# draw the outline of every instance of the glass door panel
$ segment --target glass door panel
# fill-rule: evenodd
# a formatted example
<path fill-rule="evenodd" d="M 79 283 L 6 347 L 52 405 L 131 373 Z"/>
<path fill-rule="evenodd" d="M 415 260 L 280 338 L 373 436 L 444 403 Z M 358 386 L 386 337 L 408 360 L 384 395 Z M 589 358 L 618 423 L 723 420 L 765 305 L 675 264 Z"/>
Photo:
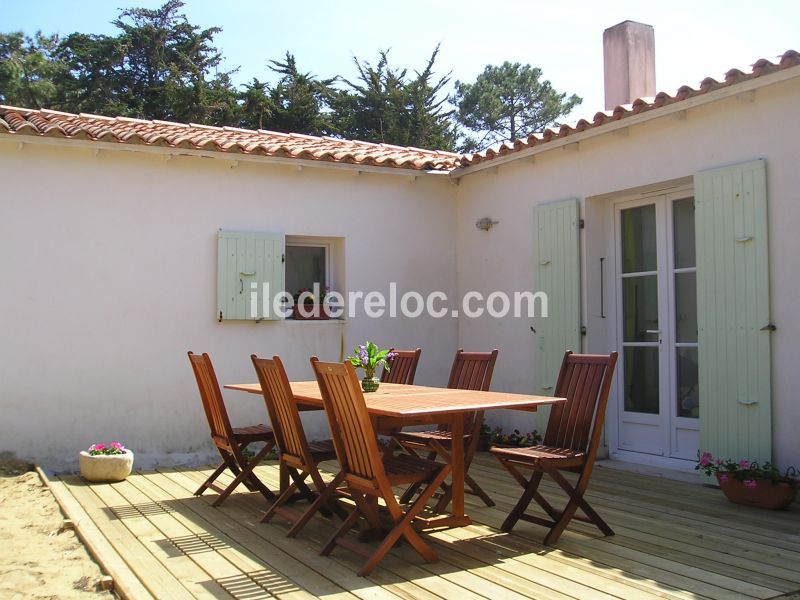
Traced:
<path fill-rule="evenodd" d="M 620 293 L 619 326 L 622 345 L 621 393 L 619 429 L 621 449 L 653 454 L 663 454 L 666 440 L 666 430 L 663 425 L 663 387 L 668 378 L 663 377 L 664 359 L 662 345 L 663 302 L 662 295 L 662 276 L 659 271 L 664 257 L 659 248 L 663 246 L 665 239 L 659 229 L 663 216 L 663 204 L 652 200 L 624 205 L 618 213 L 620 269 L 618 289 Z"/>
<path fill-rule="evenodd" d="M 629 346 L 624 348 L 624 410 L 628 412 L 655 414 L 659 414 L 659 349 L 655 347 L 641 347 Z"/>
<path fill-rule="evenodd" d="M 618 399 L 618 449 L 673 458 L 695 460 L 699 442 L 699 418 L 697 308 L 695 209 L 693 198 L 685 194 L 662 194 L 616 205 L 617 251 L 617 326 L 621 363 Z"/>
<path fill-rule="evenodd" d="M 670 295 L 672 306 L 673 328 L 670 344 L 670 353 L 673 359 L 672 377 L 671 437 L 671 457 L 694 460 L 699 446 L 699 412 L 700 400 L 698 383 L 699 379 L 697 322 L 697 304 L 695 210 L 694 199 L 690 197 L 671 200 L 672 228 L 672 272 L 673 288 Z"/>

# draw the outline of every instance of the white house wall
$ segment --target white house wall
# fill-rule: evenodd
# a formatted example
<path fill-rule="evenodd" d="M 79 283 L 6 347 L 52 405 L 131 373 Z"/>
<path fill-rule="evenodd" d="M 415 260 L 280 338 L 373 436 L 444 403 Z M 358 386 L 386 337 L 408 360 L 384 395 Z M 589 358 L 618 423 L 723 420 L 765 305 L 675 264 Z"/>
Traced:
<path fill-rule="evenodd" d="M 533 207 L 540 203 L 579 197 L 587 227 L 583 235 L 583 266 L 584 322 L 588 330 L 583 350 L 609 351 L 608 320 L 599 318 L 599 257 L 607 256 L 611 230 L 605 201 L 591 198 L 664 182 L 688 181 L 696 171 L 763 158 L 767 161 L 772 316 L 778 330 L 773 335 L 773 389 L 774 457 L 780 465 L 800 464 L 800 444 L 796 433 L 800 420 L 800 371 L 797 367 L 800 324 L 795 311 L 800 292 L 798 264 L 800 225 L 800 108 L 800 81 L 795 79 L 757 90 L 753 96 L 726 99 L 627 128 L 625 132 L 600 136 L 562 148 L 461 177 L 457 204 L 458 284 L 461 295 L 468 290 L 532 290 L 535 255 L 533 243 Z M 528 319 L 459 319 L 459 344 L 467 348 L 501 347 L 495 374 L 495 389 L 528 393 L 534 389 L 532 361 L 535 338 Z M 491 423 L 528 430 L 534 426 L 533 416 L 506 412 L 488 416 Z M 487 232 L 476 230 L 475 221 L 488 216 L 500 223 Z M 614 276 L 607 270 L 605 274 L 606 289 Z"/>
<path fill-rule="evenodd" d="M 398 176 L 259 164 L 194 157 L 165 157 L 146 152 L 94 151 L 90 148 L 0 142 L 0 170 L 3 182 L 0 200 L 0 382 L 0 450 L 56 468 L 74 468 L 76 452 L 94 442 L 118 440 L 135 450 L 138 464 L 198 462 L 209 457 L 208 429 L 185 351 L 210 352 L 221 383 L 254 381 L 255 375 L 248 355 L 281 355 L 292 379 L 312 379 L 308 357 L 336 360 L 367 338 L 385 346 L 424 348 L 417 381 L 433 385 L 445 383 L 458 337 L 455 319 L 371 319 L 361 316 L 341 322 L 219 322 L 215 319 L 217 229 L 345 237 L 346 289 L 387 291 L 391 280 L 402 290 L 456 292 L 455 188 L 442 177 L 420 177 L 415 181 Z M 263 403 L 257 396 L 225 391 L 234 424 L 252 424 L 267 419 Z M 311 440 L 328 436 L 323 414 L 304 416 Z"/>

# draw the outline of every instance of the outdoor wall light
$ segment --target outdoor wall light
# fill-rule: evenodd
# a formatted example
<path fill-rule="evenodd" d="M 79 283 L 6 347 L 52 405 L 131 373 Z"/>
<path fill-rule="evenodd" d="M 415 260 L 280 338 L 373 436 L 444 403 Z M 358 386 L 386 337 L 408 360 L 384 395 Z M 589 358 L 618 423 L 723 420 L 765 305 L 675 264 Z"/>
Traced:
<path fill-rule="evenodd" d="M 499 221 L 494 221 L 489 217 L 485 217 L 475 222 L 476 228 L 483 231 L 489 231 L 494 225 L 499 224 Z"/>

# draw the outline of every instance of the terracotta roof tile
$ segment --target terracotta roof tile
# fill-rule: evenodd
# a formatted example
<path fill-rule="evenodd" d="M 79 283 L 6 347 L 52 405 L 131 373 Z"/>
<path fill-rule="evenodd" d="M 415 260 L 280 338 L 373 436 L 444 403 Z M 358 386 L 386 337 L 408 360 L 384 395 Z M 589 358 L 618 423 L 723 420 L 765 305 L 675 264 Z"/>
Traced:
<path fill-rule="evenodd" d="M 784 53 L 777 64 L 764 59 L 756 61 L 749 72 L 731 68 L 720 82 L 710 77 L 701 81 L 698 89 L 683 85 L 673 96 L 663 91 L 651 98 L 638 98 L 630 104 L 616 106 L 613 110 L 597 112 L 591 120 L 583 119 L 513 141 L 507 141 L 477 153 L 460 154 L 391 145 L 268 131 L 146 120 L 124 117 L 109 117 L 83 113 L 79 115 L 46 109 L 38 110 L 0 105 L 0 135 L 24 135 L 179 148 L 260 156 L 287 157 L 293 159 L 420 170 L 449 171 L 457 167 L 466 167 L 518 152 L 638 114 L 654 110 L 771 73 L 800 65 L 800 53 L 791 50 Z"/>
<path fill-rule="evenodd" d="M 38 110 L 0 105 L 0 134 L 24 135 L 87 140 L 191 149 L 249 155 L 287 157 L 303 160 L 322 161 L 421 170 L 449 171 L 456 167 L 461 158 L 460 154 L 389 145 L 296 134 L 288 134 L 263 130 L 256 131 L 238 128 L 176 123 L 156 120 L 152 121 L 123 117 L 112 118 L 89 114 L 73 114 L 44 109 Z"/>
<path fill-rule="evenodd" d="M 527 148 L 547 143 L 555 139 L 563 138 L 575 133 L 602 126 L 610 122 L 677 103 L 715 90 L 753 79 L 771 73 L 800 65 L 800 53 L 791 49 L 783 54 L 777 64 L 761 58 L 753 64 L 749 73 L 736 69 L 731 69 L 726 73 L 722 82 L 709 77 L 700 82 L 699 89 L 694 89 L 689 86 L 681 86 L 673 97 L 664 91 L 651 98 L 638 98 L 630 104 L 616 106 L 613 110 L 597 112 L 591 122 L 581 118 L 575 125 L 562 125 L 555 129 L 549 128 L 542 132 L 533 134 L 524 140 L 517 140 L 512 147 L 510 142 L 506 142 L 477 153 L 463 155 L 460 162 L 461 168 L 477 164 Z"/>

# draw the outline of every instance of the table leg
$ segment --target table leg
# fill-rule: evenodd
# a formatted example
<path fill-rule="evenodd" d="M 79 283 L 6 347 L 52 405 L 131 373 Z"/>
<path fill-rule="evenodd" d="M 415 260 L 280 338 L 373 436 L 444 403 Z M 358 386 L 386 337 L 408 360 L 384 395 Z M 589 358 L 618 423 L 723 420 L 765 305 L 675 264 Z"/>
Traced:
<path fill-rule="evenodd" d="M 465 516 L 464 495 L 464 449 L 463 440 L 464 422 L 463 415 L 459 414 L 453 420 L 451 427 L 452 438 L 451 457 L 452 512 L 453 516 L 457 518 Z"/>

